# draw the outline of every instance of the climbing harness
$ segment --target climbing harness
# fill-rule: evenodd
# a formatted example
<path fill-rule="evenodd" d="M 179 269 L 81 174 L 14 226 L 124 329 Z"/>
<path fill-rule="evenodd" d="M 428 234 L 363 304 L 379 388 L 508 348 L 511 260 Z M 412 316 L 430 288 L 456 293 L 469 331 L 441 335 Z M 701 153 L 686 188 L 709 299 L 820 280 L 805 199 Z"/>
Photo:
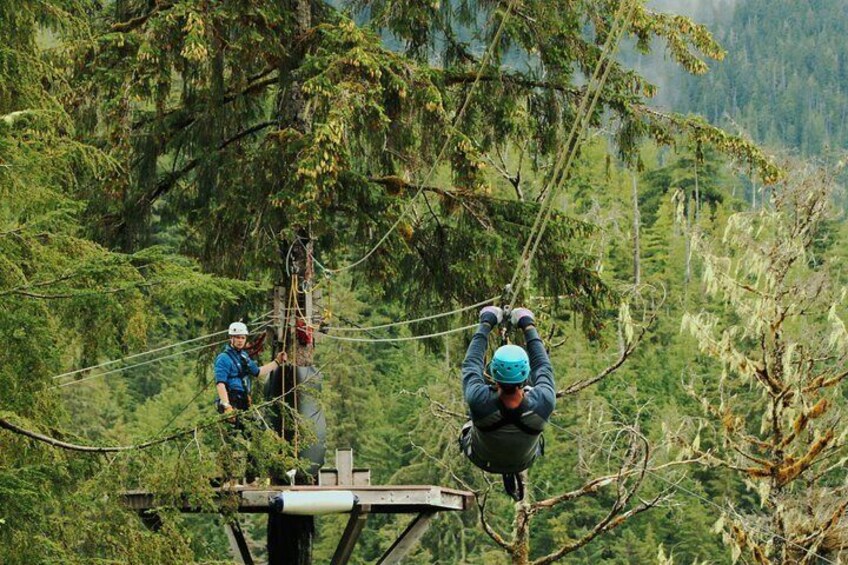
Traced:
<path fill-rule="evenodd" d="M 535 429 L 522 422 L 521 417 L 526 414 L 522 411 L 522 407 L 520 406 L 514 409 L 507 408 L 499 401 L 499 409 L 501 417 L 497 422 L 484 426 L 474 424 L 477 430 L 485 433 L 492 432 L 502 428 L 508 425 L 513 425 L 526 434 L 533 436 L 539 436 L 543 434 L 542 430 Z"/>

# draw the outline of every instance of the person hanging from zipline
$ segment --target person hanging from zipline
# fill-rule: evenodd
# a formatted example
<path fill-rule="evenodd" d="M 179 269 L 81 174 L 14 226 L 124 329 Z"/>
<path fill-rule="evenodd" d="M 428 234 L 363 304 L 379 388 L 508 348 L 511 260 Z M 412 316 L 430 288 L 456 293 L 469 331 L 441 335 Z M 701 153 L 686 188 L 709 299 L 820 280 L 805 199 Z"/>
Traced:
<path fill-rule="evenodd" d="M 536 327 L 533 312 L 523 307 L 511 311 L 511 324 L 523 331 L 527 350 L 517 345 L 503 345 L 495 351 L 488 369 L 495 385 L 489 385 L 484 375 L 484 355 L 487 349 L 489 333 L 504 320 L 502 308 L 487 305 L 480 312 L 480 325 L 473 336 L 462 365 L 463 392 L 471 419 L 462 428 L 459 440 L 461 450 L 474 464 L 485 471 L 503 475 L 505 491 L 516 500 L 524 499 L 524 487 L 519 475 L 531 466 L 543 452 L 544 443 L 542 432 L 555 407 L 556 395 L 552 365 Z"/>
<path fill-rule="evenodd" d="M 285 351 L 280 351 L 272 361 L 260 367 L 251 357 L 246 350 L 248 327 L 243 322 L 233 322 L 228 328 L 229 343 L 217 357 L 214 366 L 214 373 L 218 398 L 217 402 L 218 412 L 228 414 L 238 410 L 247 410 L 251 404 L 252 379 L 265 376 L 284 364 L 288 360 Z"/>

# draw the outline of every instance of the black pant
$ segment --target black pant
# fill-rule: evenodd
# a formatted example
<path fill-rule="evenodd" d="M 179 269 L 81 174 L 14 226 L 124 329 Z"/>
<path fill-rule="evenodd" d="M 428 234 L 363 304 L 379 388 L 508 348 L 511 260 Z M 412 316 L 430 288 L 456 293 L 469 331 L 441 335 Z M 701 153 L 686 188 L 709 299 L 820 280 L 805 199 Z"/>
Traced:
<path fill-rule="evenodd" d="M 229 401 L 233 408 L 240 410 L 246 410 L 250 407 L 250 403 L 249 398 L 247 393 L 243 391 L 232 390 L 228 392 Z"/>
<path fill-rule="evenodd" d="M 251 404 L 249 396 L 245 391 L 235 390 L 228 390 L 228 397 L 230 405 L 237 410 L 245 410 L 249 409 Z M 229 434 L 238 434 L 248 440 L 248 435 L 242 419 L 244 415 L 237 416 Z M 257 467 L 254 457 L 248 453 L 247 462 L 246 479 L 251 482 L 256 476 L 255 470 Z M 219 412 L 223 413 L 223 407 L 218 405 Z"/>

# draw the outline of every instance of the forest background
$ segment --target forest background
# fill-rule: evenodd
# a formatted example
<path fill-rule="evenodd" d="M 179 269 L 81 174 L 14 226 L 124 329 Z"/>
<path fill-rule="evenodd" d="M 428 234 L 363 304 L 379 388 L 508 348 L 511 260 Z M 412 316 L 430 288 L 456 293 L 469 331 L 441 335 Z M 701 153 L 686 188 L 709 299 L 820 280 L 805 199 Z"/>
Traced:
<path fill-rule="evenodd" d="M 269 2 L 10 0 L 0 4 L 0 331 L 0 417 L 77 445 L 131 445 L 204 424 L 194 433 L 147 449 L 104 455 L 68 452 L 0 430 L 0 557 L 4 563 L 107 562 L 226 562 L 230 557 L 220 515 L 185 516 L 169 509 L 168 497 L 183 491 L 208 505 L 210 482 L 230 455 L 214 416 L 210 366 L 221 336 L 69 375 L 70 371 L 220 331 L 233 318 L 264 324 L 272 285 L 282 277 L 281 257 L 306 226 L 313 233 L 327 323 L 368 326 L 448 311 L 497 295 L 511 276 L 544 196 L 583 92 L 616 20 L 618 2 L 564 3 L 560 10 L 544 2 Z M 836 562 L 846 539 L 841 378 L 845 367 L 846 202 L 840 186 L 848 103 L 848 13 L 840 1 L 668 1 L 638 4 L 576 160 L 554 201 L 557 209 L 518 299 L 537 313 L 563 394 L 546 437 L 547 452 L 530 473 L 530 501 L 536 503 L 528 540 L 515 540 L 517 509 L 495 488 L 486 497 L 486 529 L 476 512 L 439 517 L 409 561 L 416 563 L 502 563 L 560 559 L 566 563 Z M 378 484 L 435 484 L 487 491 L 487 480 L 454 452 L 462 409 L 458 370 L 469 332 L 419 342 L 355 343 L 318 339 L 315 363 L 326 376 L 321 400 L 330 426 L 327 448 L 350 447 Z M 162 492 L 162 530 L 153 534 L 113 496 L 133 487 Z M 401 519 L 373 517 L 368 523 L 353 560 L 372 563 L 406 524 Z M 434 322 L 363 334 L 370 337 L 408 337 L 470 325 L 477 319 L 474 310 Z M 275 471 L 294 464 L 291 447 L 259 432 L 252 446 Z M 320 519 L 314 559 L 327 562 L 345 521 Z M 260 558 L 265 522 L 252 516 L 245 519 Z M 384 233 L 391 234 L 363 264 L 334 274 L 368 252 Z M 645 468 L 633 496 L 622 500 L 621 489 Z M 764 378 L 778 366 L 784 369 L 785 390 Z M 587 492 L 559 498 L 599 479 Z M 485 51 L 506 20 L 492 54 Z"/>

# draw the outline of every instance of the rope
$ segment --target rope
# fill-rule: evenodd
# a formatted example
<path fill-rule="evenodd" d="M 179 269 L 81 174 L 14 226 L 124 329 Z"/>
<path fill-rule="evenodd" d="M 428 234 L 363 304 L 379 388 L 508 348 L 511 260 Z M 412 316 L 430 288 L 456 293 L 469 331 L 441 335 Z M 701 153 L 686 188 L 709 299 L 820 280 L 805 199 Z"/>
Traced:
<path fill-rule="evenodd" d="M 520 291 L 520 285 L 528 273 L 529 266 L 536 252 L 549 220 L 555 196 L 563 184 L 592 114 L 612 66 L 609 62 L 604 68 L 604 62 L 611 55 L 613 44 L 617 47 L 625 28 L 624 24 L 630 20 L 637 4 L 635 0 L 625 1 L 621 4 L 607 38 L 595 69 L 589 82 L 572 126 L 568 139 L 558 157 L 548 185 L 543 191 L 545 197 L 536 218 L 511 281 L 512 295 L 509 302 L 510 309 L 513 307 Z M 625 8 L 629 5 L 629 9 L 625 17 Z M 603 67 L 603 72 L 598 80 L 598 75 Z M 596 90 L 593 94 L 593 86 Z"/>
<path fill-rule="evenodd" d="M 334 269 L 323 268 L 326 273 L 335 274 L 352 269 L 364 262 L 379 249 L 401 222 L 411 211 L 415 202 L 423 192 L 439 163 L 442 159 L 448 146 L 453 139 L 454 129 L 462 119 L 479 82 L 485 67 L 498 45 L 500 37 L 511 14 L 513 8 L 518 0 L 510 0 L 500 24 L 480 63 L 475 79 L 468 91 L 461 107 L 454 119 L 454 123 L 449 129 L 448 135 L 437 156 L 412 198 L 396 220 L 387 231 L 369 251 L 359 259 L 345 266 Z"/>
<path fill-rule="evenodd" d="M 685 493 L 717 509 L 723 513 L 729 511 L 734 514 L 738 519 L 743 520 L 743 516 L 731 508 L 725 508 L 706 498 L 670 480 L 649 468 L 646 468 L 646 473 L 664 482 L 674 489 Z M 754 530 L 760 533 L 769 535 L 778 538 L 791 545 L 802 550 L 809 555 L 812 555 L 825 562 L 830 564 L 837 565 L 835 562 L 772 531 L 755 526 L 749 526 Z M 579 435 L 549 420 L 547 424 L 569 435 L 574 439 L 581 439 Z M 618 459 L 623 462 L 623 458 L 615 454 L 612 450 L 608 450 L 602 447 L 607 454 Z"/>
<path fill-rule="evenodd" d="M 50 387 L 55 389 L 82 383 L 93 379 L 111 374 L 122 372 L 127 370 L 173 358 L 189 353 L 201 350 L 205 348 L 214 347 L 228 342 L 230 340 L 221 340 L 219 341 L 184 350 L 131 365 L 114 369 L 101 373 L 95 374 L 82 379 L 68 381 L 64 383 Z M 257 329 L 262 329 L 270 325 L 267 322 Z"/>
<path fill-rule="evenodd" d="M 491 303 L 499 298 L 499 295 L 486 300 L 467 306 L 462 307 L 449 312 L 445 312 L 410 320 L 397 321 L 380 325 L 370 326 L 357 326 L 353 327 L 341 326 L 332 326 L 324 327 L 323 330 L 358 332 L 360 331 L 365 332 L 373 330 L 406 325 L 448 316 L 477 308 Z"/>
<path fill-rule="evenodd" d="M 461 332 L 476 328 L 479 324 L 474 324 L 425 335 L 390 338 L 360 338 L 340 336 L 331 335 L 321 331 L 316 332 L 325 337 L 333 340 L 353 342 L 372 343 L 398 342 L 420 340 L 432 338 Z"/>
<path fill-rule="evenodd" d="M 219 335 L 227 333 L 228 330 L 222 330 L 217 332 L 194 338 L 173 344 L 130 355 L 122 358 L 108 361 L 95 365 L 56 375 L 51 377 L 52 380 L 107 366 L 150 354 L 159 352 L 186 344 L 191 343 Z M 264 319 L 274 311 L 269 311 L 252 322 L 255 323 Z"/>

